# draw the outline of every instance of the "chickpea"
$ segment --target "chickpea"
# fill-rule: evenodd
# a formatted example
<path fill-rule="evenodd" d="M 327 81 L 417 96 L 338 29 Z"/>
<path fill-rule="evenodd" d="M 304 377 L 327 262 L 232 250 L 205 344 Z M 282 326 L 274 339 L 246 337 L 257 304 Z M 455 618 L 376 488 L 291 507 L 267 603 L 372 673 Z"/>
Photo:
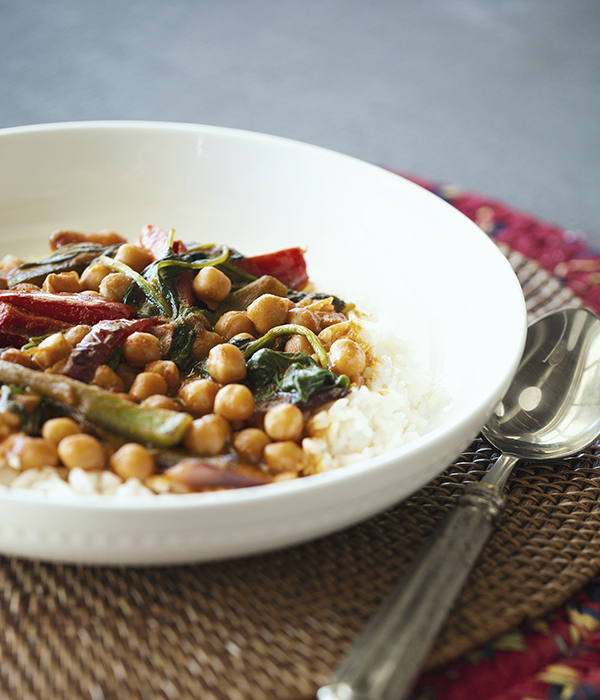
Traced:
<path fill-rule="evenodd" d="M 106 460 L 105 450 L 100 442 L 91 435 L 82 433 L 69 435 L 63 438 L 58 444 L 57 448 L 60 459 L 63 465 L 69 469 L 78 467 L 85 470 L 101 470 L 105 468 Z"/>
<path fill-rule="evenodd" d="M 11 426 L 6 422 L 2 418 L 0 415 L 0 442 L 4 441 L 12 432 Z"/>
<path fill-rule="evenodd" d="M 152 261 L 152 257 L 148 251 L 138 246 L 131 244 L 124 244 L 119 247 L 115 256 L 115 259 L 125 264 L 135 271 L 141 273 Z"/>
<path fill-rule="evenodd" d="M 164 395 L 155 394 L 143 400 L 140 405 L 145 408 L 158 409 L 164 409 L 181 412 L 183 409 L 181 405 L 172 399 Z"/>
<path fill-rule="evenodd" d="M 201 331 L 198 331 L 192 347 L 192 355 L 197 360 L 202 360 L 206 358 L 210 350 L 217 345 L 223 343 L 223 338 L 217 333 L 205 330 Z"/>
<path fill-rule="evenodd" d="M 198 272 L 193 281 L 193 290 L 196 297 L 201 300 L 211 302 L 221 302 L 227 297 L 231 290 L 231 280 L 220 270 L 213 266 L 203 268 Z"/>
<path fill-rule="evenodd" d="M 289 309 L 286 319 L 287 323 L 304 326 L 315 333 L 319 333 L 319 324 L 317 316 L 311 310 L 299 307 Z"/>
<path fill-rule="evenodd" d="M 264 462 L 271 468 L 280 472 L 293 471 L 298 471 L 302 469 L 304 462 L 304 454 L 302 449 L 295 441 L 283 441 L 267 444 L 264 449 Z"/>
<path fill-rule="evenodd" d="M 354 341 L 348 338 L 342 338 L 335 341 L 331 346 L 329 353 L 329 362 L 331 370 L 338 375 L 345 374 L 351 377 L 364 374 L 367 362 L 364 350 Z"/>
<path fill-rule="evenodd" d="M 216 455 L 223 451 L 228 437 L 229 427 L 226 421 L 221 417 L 214 414 L 209 414 L 196 419 L 192 423 L 188 429 L 183 441 L 184 445 L 191 453 L 202 455 Z"/>
<path fill-rule="evenodd" d="M 6 254 L 0 261 L 0 275 L 5 276 L 7 273 L 23 264 L 25 261 L 11 254 Z"/>
<path fill-rule="evenodd" d="M 290 403 L 281 403 L 268 410 L 264 419 L 264 426 L 266 434 L 272 439 L 276 441 L 287 441 L 291 440 L 296 441 L 300 440 L 304 427 L 304 420 L 302 412 L 298 407 Z"/>
<path fill-rule="evenodd" d="M 62 333 L 55 333 L 42 341 L 38 346 L 33 356 L 33 358 L 39 367 L 46 369 L 57 363 L 60 360 L 67 357 L 72 349 Z"/>
<path fill-rule="evenodd" d="M 123 381 L 116 372 L 107 365 L 103 364 L 96 369 L 92 383 L 108 391 L 120 393 L 124 391 L 124 385 Z"/>
<path fill-rule="evenodd" d="M 290 303 L 288 299 L 271 294 L 263 294 L 250 304 L 246 312 L 248 316 L 253 323 L 257 331 L 260 335 L 264 334 L 274 327 L 284 324 L 286 320 Z"/>
<path fill-rule="evenodd" d="M 17 468 L 21 470 L 32 469 L 37 469 L 47 466 L 56 466 L 58 463 L 58 456 L 56 446 L 50 441 L 43 438 L 36 438 L 25 435 L 20 435 L 15 438 L 9 450 L 6 454 L 7 461 L 13 468 Z"/>
<path fill-rule="evenodd" d="M 179 390 L 178 397 L 182 402 L 186 411 L 190 413 L 195 417 L 199 417 L 212 412 L 215 398 L 219 390 L 219 385 L 209 379 L 197 379 L 186 384 Z"/>
<path fill-rule="evenodd" d="M 0 413 L 0 420 L 10 427 L 10 429 L 16 431 L 21 427 L 22 421 L 21 417 L 17 414 L 10 410 L 6 410 Z"/>
<path fill-rule="evenodd" d="M 216 346 L 210 350 L 206 364 L 206 368 L 212 379 L 221 384 L 227 384 L 239 381 L 245 377 L 247 372 L 245 359 L 242 352 L 238 347 L 228 343 L 224 343 Z"/>
<path fill-rule="evenodd" d="M 79 281 L 81 290 L 89 290 L 98 292 L 100 288 L 100 285 L 103 279 L 113 272 L 108 266 L 101 263 L 97 263 L 87 267 L 82 274 Z"/>
<path fill-rule="evenodd" d="M 250 461 L 257 462 L 261 461 L 265 446 L 270 443 L 270 439 L 265 432 L 257 428 L 247 428 L 235 434 L 233 440 L 233 446 L 237 453 L 244 458 Z"/>
<path fill-rule="evenodd" d="M 132 282 L 131 278 L 124 274 L 115 272 L 112 272 L 100 281 L 99 291 L 102 296 L 110 300 L 122 302 L 124 297 Z"/>
<path fill-rule="evenodd" d="M 119 448 L 109 459 L 109 463 L 111 470 L 125 480 L 132 478 L 136 478 L 142 481 L 146 479 L 155 473 L 156 467 L 154 459 L 149 451 L 142 445 L 135 443 L 126 443 Z"/>
<path fill-rule="evenodd" d="M 215 398 L 214 411 L 225 418 L 230 421 L 242 421 L 251 417 L 254 412 L 255 405 L 254 396 L 248 387 L 240 384 L 230 384 L 220 389 Z"/>
<path fill-rule="evenodd" d="M 16 441 L 23 437 L 27 437 L 25 433 L 17 432 L 12 432 L 0 444 L 0 455 L 5 458 L 11 451 Z M 15 466 L 15 469 L 19 467 L 18 462 Z M 3 416 L 4 419 L 4 413 Z"/>
<path fill-rule="evenodd" d="M 158 360 L 148 364 L 144 369 L 145 372 L 152 372 L 158 374 L 164 378 L 167 384 L 168 393 L 174 392 L 180 384 L 180 376 L 178 368 L 174 362 L 167 360 Z"/>
<path fill-rule="evenodd" d="M 157 337 L 149 333 L 141 332 L 135 332 L 126 337 L 122 344 L 121 349 L 123 358 L 127 363 L 133 367 L 144 367 L 152 362 L 160 360 L 159 341 Z"/>
<path fill-rule="evenodd" d="M 304 353 L 308 355 L 312 355 L 314 351 L 309 341 L 304 335 L 296 334 L 291 337 L 286 343 L 284 350 L 290 353 L 300 352 Z"/>
<path fill-rule="evenodd" d="M 31 356 L 16 348 L 7 348 L 1 352 L 0 358 L 5 361 L 15 363 L 30 369 L 38 369 L 38 365 L 33 360 Z"/>
<path fill-rule="evenodd" d="M 43 283 L 42 288 L 45 291 L 51 293 L 67 292 L 76 293 L 80 291 L 79 274 L 75 271 L 69 271 L 71 272 L 57 273 L 51 273 L 47 275 Z"/>
<path fill-rule="evenodd" d="M 86 325 L 77 325 L 67 330 L 64 334 L 65 339 L 71 347 L 74 347 L 82 341 L 84 337 L 88 334 L 90 330 L 90 326 Z"/>
<path fill-rule="evenodd" d="M 61 440 L 69 435 L 80 434 L 82 431 L 78 424 L 70 418 L 66 417 L 52 418 L 44 422 L 41 432 L 43 438 L 55 445 L 55 446 L 59 444 Z"/>
<path fill-rule="evenodd" d="M 256 332 L 255 326 L 246 313 L 242 311 L 229 311 L 222 315 L 217 321 L 214 326 L 214 330 L 226 340 L 230 340 L 232 337 L 241 333 L 246 333 L 255 336 Z"/>
<path fill-rule="evenodd" d="M 167 395 L 167 384 L 165 380 L 161 375 L 151 372 L 141 372 L 135 379 L 129 391 L 129 395 L 136 401 L 141 401 L 156 394 Z"/>

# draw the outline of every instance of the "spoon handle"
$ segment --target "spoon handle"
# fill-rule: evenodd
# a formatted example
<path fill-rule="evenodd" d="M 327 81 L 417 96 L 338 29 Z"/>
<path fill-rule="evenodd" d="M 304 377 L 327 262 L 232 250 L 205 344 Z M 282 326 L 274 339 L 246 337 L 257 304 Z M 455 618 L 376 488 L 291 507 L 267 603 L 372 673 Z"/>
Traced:
<path fill-rule="evenodd" d="M 478 556 L 483 548 L 504 505 L 504 495 L 495 485 L 479 482 L 468 486 L 455 508 L 446 515 L 420 553 L 407 570 L 387 600 L 371 620 L 353 647 L 335 671 L 330 683 L 317 692 L 318 700 L 402 700 L 408 694 L 439 631 Z"/>

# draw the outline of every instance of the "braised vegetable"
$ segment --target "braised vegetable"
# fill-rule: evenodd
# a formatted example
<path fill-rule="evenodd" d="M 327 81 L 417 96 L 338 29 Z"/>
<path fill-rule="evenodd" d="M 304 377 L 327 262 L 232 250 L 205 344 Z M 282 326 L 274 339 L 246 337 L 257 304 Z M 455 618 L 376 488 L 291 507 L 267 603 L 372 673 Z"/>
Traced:
<path fill-rule="evenodd" d="M 166 448 L 179 443 L 192 420 L 188 414 L 162 409 L 146 409 L 97 387 L 88 385 L 68 377 L 62 377 L 28 369 L 17 364 L 0 360 L 0 383 L 26 387 L 31 390 L 61 403 L 79 417 L 97 424 L 102 428 L 138 442 Z"/>
<path fill-rule="evenodd" d="M 252 391 L 258 404 L 270 404 L 277 400 L 290 402 L 312 408 L 332 400 L 340 398 L 348 393 L 350 384 L 348 377 L 344 375 L 338 377 L 332 372 L 319 366 L 312 358 L 303 353 L 284 353 L 265 348 L 259 350 L 247 360 L 247 374 L 245 382 Z"/>
<path fill-rule="evenodd" d="M 282 297 L 286 297 L 288 293 L 288 289 L 283 283 L 271 276 L 266 275 L 248 283 L 242 287 L 230 293 L 224 301 L 217 306 L 212 315 L 213 321 L 217 320 L 227 312 L 235 310 L 245 310 L 249 307 L 251 303 L 264 294 L 271 294 Z"/>
<path fill-rule="evenodd" d="M 98 322 L 72 350 L 62 374 L 82 382 L 90 382 L 93 378 L 96 370 L 109 356 L 113 350 L 119 346 L 126 336 L 136 331 L 144 331 L 153 325 L 153 321 L 149 319 L 119 319 Z"/>
<path fill-rule="evenodd" d="M 149 251 L 155 260 L 162 258 L 172 248 L 175 253 L 182 254 L 187 252 L 187 248 L 182 241 L 176 240 L 171 241 L 172 236 L 156 225 L 148 225 L 143 226 L 140 235 L 140 243 L 142 247 Z"/>
<path fill-rule="evenodd" d="M 232 463 L 232 461 L 221 458 L 206 459 L 186 458 L 165 471 L 166 475 L 192 491 L 198 491 L 210 488 L 243 488 L 267 484 L 270 480 L 257 473 L 255 469 L 253 474 L 240 471 L 238 465 Z"/>
<path fill-rule="evenodd" d="M 235 266 L 256 277 L 267 275 L 274 277 L 288 287 L 294 289 L 299 289 L 309 281 L 303 251 L 299 248 L 289 248 L 273 253 L 244 258 L 235 262 Z"/>
<path fill-rule="evenodd" d="M 43 335 L 62 330 L 69 327 L 69 323 L 61 320 L 25 310 L 11 303 L 7 303 L 3 301 L 4 297 L 0 296 L 0 332 L 8 334 L 23 337 L 27 337 Z"/>
<path fill-rule="evenodd" d="M 38 262 L 32 263 L 24 263 L 7 275 L 6 282 L 9 289 L 19 284 L 26 283 L 41 284 L 48 274 L 66 272 L 74 270 L 80 274 L 86 266 L 101 255 L 111 250 L 108 246 L 97 243 L 85 242 L 63 245 L 50 255 Z"/>
<path fill-rule="evenodd" d="M 39 263 L 25 263 L 7 273 L 0 297 L 0 343 L 5 344 L 0 361 L 0 457 L 15 470 L 57 466 L 63 474 L 77 467 L 94 471 L 109 469 L 122 480 L 137 479 L 156 493 L 249 487 L 312 473 L 302 441 L 309 434 L 307 422 L 318 408 L 347 394 L 354 383 L 360 383 L 370 356 L 360 346 L 344 300 L 331 295 L 306 291 L 307 274 L 303 251 L 297 247 L 249 258 L 223 244 L 184 243 L 158 226 L 146 225 L 135 245 L 113 232 L 82 233 L 60 230 L 50 237 L 54 252 Z"/>
<path fill-rule="evenodd" d="M 97 296 L 67 293 L 54 294 L 41 291 L 22 291 L 0 290 L 0 303 L 5 302 L 40 315 L 74 324 L 86 323 L 91 324 L 108 319 L 130 318 L 134 314 L 135 308 L 124 304 Z"/>
<path fill-rule="evenodd" d="M 24 346 L 28 341 L 28 336 L 17 333 L 12 332 L 0 331 L 0 348 L 5 348 L 9 347 L 16 348 L 20 348 Z M 1 310 L 0 315 L 1 317 Z"/>
<path fill-rule="evenodd" d="M 69 230 L 55 230 L 49 237 L 49 243 L 52 250 L 56 250 L 74 244 L 88 244 L 109 247 L 118 246 L 127 242 L 125 238 L 117 233 L 108 231 L 85 233 Z"/>

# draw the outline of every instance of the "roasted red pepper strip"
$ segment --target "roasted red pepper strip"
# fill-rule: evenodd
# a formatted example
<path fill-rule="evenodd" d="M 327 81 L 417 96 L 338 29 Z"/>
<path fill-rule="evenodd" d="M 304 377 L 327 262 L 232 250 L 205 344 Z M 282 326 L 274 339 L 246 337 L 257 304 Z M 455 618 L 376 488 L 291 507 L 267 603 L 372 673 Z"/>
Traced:
<path fill-rule="evenodd" d="M 21 292 L 13 290 L 0 290 L 0 302 L 6 302 L 40 315 L 74 324 L 85 324 L 92 325 L 102 320 L 122 318 L 130 318 L 135 311 L 134 307 L 89 294 L 65 293 L 54 294 L 41 291 Z M 53 328 L 45 332 L 52 333 Z"/>
<path fill-rule="evenodd" d="M 304 251 L 300 248 L 290 248 L 268 254 L 245 258 L 231 262 L 246 272 L 257 277 L 268 275 L 276 278 L 289 288 L 300 289 L 308 280 L 306 264 L 304 257 Z"/>
<path fill-rule="evenodd" d="M 28 338 L 19 334 L 14 333 L 10 332 L 0 332 L 0 348 L 20 348 L 28 342 Z"/>
<path fill-rule="evenodd" d="M 154 260 L 158 260 L 164 256 L 168 250 L 169 236 L 165 231 L 158 226 L 147 224 L 142 228 L 139 239 L 141 245 L 150 252 Z M 177 254 L 184 254 L 189 251 L 183 242 L 176 239 L 173 243 L 173 252 Z"/>
<path fill-rule="evenodd" d="M 50 235 L 49 240 L 51 250 L 56 250 L 63 246 L 75 243 L 91 242 L 101 244 L 107 246 L 120 245 L 128 242 L 127 240 L 119 234 L 112 232 L 104 232 L 84 233 L 66 230 L 57 230 Z"/>
<path fill-rule="evenodd" d="M 4 333 L 17 334 L 21 336 L 31 337 L 45 335 L 66 329 L 73 324 L 24 310 L 12 304 L 2 301 L 2 297 L 0 297 L 0 331 Z"/>
<path fill-rule="evenodd" d="M 119 319 L 102 321 L 94 325 L 90 332 L 75 347 L 70 354 L 62 374 L 89 384 L 93 378 L 96 370 L 108 357 L 112 351 L 129 335 L 134 332 L 143 332 L 156 323 L 154 319 Z"/>

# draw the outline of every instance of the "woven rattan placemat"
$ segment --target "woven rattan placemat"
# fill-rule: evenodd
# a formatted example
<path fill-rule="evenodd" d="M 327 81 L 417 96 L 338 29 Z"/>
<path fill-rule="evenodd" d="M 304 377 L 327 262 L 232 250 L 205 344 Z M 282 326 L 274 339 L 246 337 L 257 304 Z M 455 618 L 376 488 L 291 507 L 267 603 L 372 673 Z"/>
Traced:
<path fill-rule="evenodd" d="M 237 561 L 160 569 L 117 569 L 64 566 L 0 558 L 0 625 L 3 635 L 0 651 L 0 697 L 31 700 L 110 699 L 292 700 L 311 697 L 380 603 L 445 511 L 452 507 L 468 481 L 480 478 L 495 454 L 486 443 L 478 439 L 443 475 L 399 506 L 345 532 L 290 550 Z M 553 610 L 600 570 L 600 472 L 597 459 L 600 448 L 593 447 L 572 459 L 534 466 L 520 465 L 511 479 L 508 506 L 478 566 L 474 570 L 430 657 L 429 666 L 442 663 L 487 641 L 528 617 L 535 618 Z M 532 318 L 559 306 L 582 304 L 558 280 L 521 255 L 505 250 L 521 281 Z"/>

